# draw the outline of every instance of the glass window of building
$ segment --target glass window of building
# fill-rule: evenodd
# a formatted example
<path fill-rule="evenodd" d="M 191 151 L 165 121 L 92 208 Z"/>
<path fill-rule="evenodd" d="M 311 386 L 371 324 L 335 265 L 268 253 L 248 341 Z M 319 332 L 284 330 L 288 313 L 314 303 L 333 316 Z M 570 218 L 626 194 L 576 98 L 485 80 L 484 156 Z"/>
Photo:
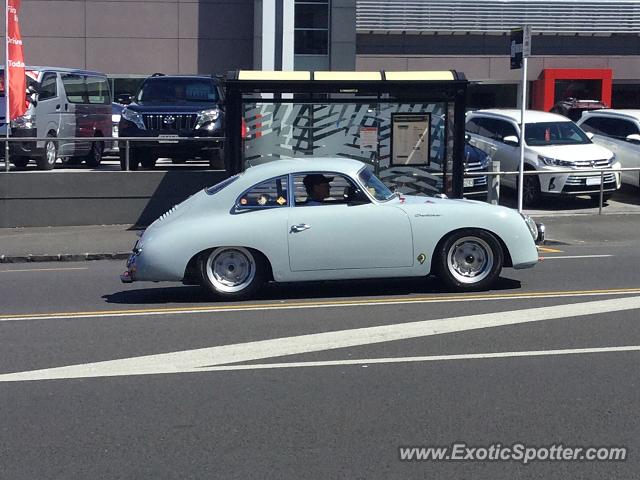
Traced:
<path fill-rule="evenodd" d="M 295 0 L 295 33 L 294 46 L 295 54 L 300 55 L 328 55 L 329 51 L 329 0 Z"/>

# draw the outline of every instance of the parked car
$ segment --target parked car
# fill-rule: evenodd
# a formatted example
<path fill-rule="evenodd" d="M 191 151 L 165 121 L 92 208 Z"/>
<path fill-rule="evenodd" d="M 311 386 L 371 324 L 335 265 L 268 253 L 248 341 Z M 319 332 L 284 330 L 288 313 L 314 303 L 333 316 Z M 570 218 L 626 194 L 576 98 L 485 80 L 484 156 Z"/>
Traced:
<path fill-rule="evenodd" d="M 615 153 L 622 166 L 628 168 L 640 167 L 640 110 L 622 109 L 604 109 L 584 113 L 578 124 L 587 134 L 592 136 L 592 140 L 597 144 L 609 149 Z M 640 175 L 638 171 L 622 171 L 622 182 L 636 187 L 640 186 Z"/>
<path fill-rule="evenodd" d="M 221 299 L 243 297 L 255 292 L 266 280 L 282 282 L 390 277 L 423 277 L 435 273 L 447 288 L 464 291 L 491 288 L 504 266 L 520 269 L 532 267 L 539 261 L 535 241 L 540 237 L 535 221 L 510 209 L 469 200 L 406 196 L 391 192 L 361 161 L 339 158 L 312 158 L 274 161 L 250 168 L 192 196 L 157 219 L 137 241 L 121 279 L 125 283 L 136 281 L 181 281 L 186 284 L 201 284 Z M 323 202 L 316 197 L 322 192 Z"/>
<path fill-rule="evenodd" d="M 123 109 L 119 125 L 119 137 L 148 137 L 154 141 L 131 142 L 129 153 L 129 169 L 136 170 L 140 164 L 146 168 L 153 168 L 158 157 L 167 157 L 178 163 L 197 157 L 209 160 L 210 166 L 220 169 L 223 157 L 223 141 L 194 141 L 176 140 L 177 137 L 224 137 L 224 112 L 222 107 L 223 93 L 220 83 L 216 78 L 204 76 L 172 76 L 156 74 L 145 80 L 132 102 Z M 120 148 L 121 169 L 126 167 L 125 149 Z"/>
<path fill-rule="evenodd" d="M 555 104 L 550 111 L 552 113 L 556 113 L 564 116 L 574 121 L 579 120 L 584 111 L 585 112 L 600 109 L 607 108 L 607 105 L 598 100 L 583 100 L 570 97 L 560 101 Z"/>
<path fill-rule="evenodd" d="M 111 136 L 117 139 L 118 135 L 119 123 L 124 105 L 116 102 L 112 102 L 112 132 Z M 118 141 L 114 140 L 107 145 L 104 153 L 112 155 L 118 154 L 119 148 Z"/>
<path fill-rule="evenodd" d="M 542 195 L 590 195 L 595 199 L 599 198 L 601 176 L 599 172 L 580 172 L 587 169 L 606 170 L 603 182 L 604 198 L 609 198 L 620 186 L 620 164 L 610 150 L 592 143 L 588 136 L 575 123 L 560 115 L 539 111 L 527 110 L 525 114 L 525 170 L 543 172 L 539 175 L 525 175 L 523 186 L 523 203 L 527 206 L 535 205 Z M 500 161 L 500 168 L 504 171 L 515 171 L 519 169 L 520 155 L 520 110 L 494 109 L 471 112 L 467 115 L 466 130 L 471 137 L 471 143 L 488 152 L 492 152 L 494 160 Z M 517 175 L 501 177 L 502 184 L 510 188 L 517 188 Z M 558 173 L 558 170 L 574 169 L 576 173 Z"/>
<path fill-rule="evenodd" d="M 40 169 L 51 170 L 59 157 L 68 164 L 78 164 L 85 162 L 88 166 L 95 167 L 100 164 L 104 148 L 104 141 L 91 141 L 104 137 L 111 137 L 111 96 L 107 77 L 99 72 L 53 67 L 26 67 L 28 83 L 33 90 L 32 100 L 25 114 L 11 121 L 11 136 L 29 139 L 34 137 L 49 138 L 45 141 L 37 141 L 11 142 L 10 161 L 20 168 L 24 168 L 32 158 Z M 71 137 L 86 137 L 87 141 L 56 141 L 55 138 L 69 138 Z M 0 108 L 4 108 L 4 93 Z"/>

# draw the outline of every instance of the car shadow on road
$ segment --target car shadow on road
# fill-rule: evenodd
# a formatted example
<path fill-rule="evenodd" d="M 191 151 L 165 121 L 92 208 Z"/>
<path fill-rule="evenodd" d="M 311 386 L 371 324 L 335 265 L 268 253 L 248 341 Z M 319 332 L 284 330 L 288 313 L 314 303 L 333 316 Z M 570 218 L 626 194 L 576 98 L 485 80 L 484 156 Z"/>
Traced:
<path fill-rule="evenodd" d="M 321 299 L 326 300 L 348 298 L 427 294 L 452 294 L 444 288 L 434 276 L 426 279 L 384 279 L 349 281 L 336 281 L 285 283 L 270 283 L 257 294 L 252 300 L 261 302 L 309 299 Z M 166 287 L 139 288 L 134 290 L 126 290 L 102 296 L 106 303 L 147 305 L 154 304 L 173 304 L 210 303 L 213 299 L 205 289 L 197 286 L 174 286 Z M 510 278 L 500 277 L 490 292 L 496 292 L 517 289 L 521 288 L 521 282 Z"/>

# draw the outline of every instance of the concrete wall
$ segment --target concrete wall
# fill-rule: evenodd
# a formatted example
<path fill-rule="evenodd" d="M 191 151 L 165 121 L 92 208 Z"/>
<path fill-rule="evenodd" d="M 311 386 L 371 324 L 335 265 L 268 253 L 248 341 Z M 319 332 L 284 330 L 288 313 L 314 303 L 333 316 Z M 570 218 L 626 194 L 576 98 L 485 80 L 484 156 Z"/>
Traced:
<path fill-rule="evenodd" d="M 20 15 L 26 63 L 32 65 L 51 65 L 93 69 L 112 74 L 147 74 L 155 72 L 174 73 L 222 73 L 239 68 L 253 68 L 253 0 L 23 0 Z M 4 36 L 4 13 L 2 13 L 1 31 Z M 4 63 L 4 48 L 0 57 Z"/>
<path fill-rule="evenodd" d="M 213 185 L 227 177 L 226 172 L 214 171 L 141 171 L 141 172 L 22 172 L 0 173 L 0 228 L 10 227 L 121 224 L 147 225 L 176 204 L 205 187 Z"/>

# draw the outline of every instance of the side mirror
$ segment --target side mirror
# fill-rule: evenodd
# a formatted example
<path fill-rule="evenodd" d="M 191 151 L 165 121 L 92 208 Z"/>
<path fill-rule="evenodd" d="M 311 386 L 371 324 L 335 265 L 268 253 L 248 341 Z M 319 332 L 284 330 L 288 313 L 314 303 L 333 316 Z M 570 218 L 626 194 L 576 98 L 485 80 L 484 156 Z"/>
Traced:
<path fill-rule="evenodd" d="M 626 137 L 627 142 L 628 141 L 634 143 L 640 143 L 640 135 L 638 134 L 631 134 Z"/>
<path fill-rule="evenodd" d="M 117 102 L 123 105 L 128 105 L 133 102 L 132 101 L 133 98 L 131 94 L 120 94 L 116 99 Z"/>
<path fill-rule="evenodd" d="M 517 146 L 519 145 L 519 141 L 517 136 L 513 135 L 509 135 L 511 136 L 506 136 L 503 138 L 503 142 L 510 145 Z"/>
<path fill-rule="evenodd" d="M 594 136 L 595 135 L 591 132 L 585 132 L 586 136 L 591 140 L 593 140 Z"/>

